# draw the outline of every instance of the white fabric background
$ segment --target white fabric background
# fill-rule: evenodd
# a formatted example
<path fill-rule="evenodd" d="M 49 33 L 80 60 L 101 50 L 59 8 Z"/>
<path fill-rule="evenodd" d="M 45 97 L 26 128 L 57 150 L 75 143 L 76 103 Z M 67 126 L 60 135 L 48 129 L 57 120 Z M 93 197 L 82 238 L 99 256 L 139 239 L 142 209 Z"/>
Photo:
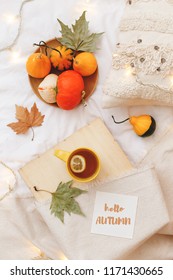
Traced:
<path fill-rule="evenodd" d="M 50 239 L 50 235 L 46 226 L 39 215 L 36 211 L 30 192 L 18 173 L 18 169 L 47 150 L 66 137 L 98 116 L 102 118 L 113 135 L 134 165 L 141 161 L 155 141 L 169 128 L 173 121 L 172 108 L 160 107 L 141 107 L 102 109 L 102 87 L 111 67 L 112 52 L 118 39 L 118 25 L 125 6 L 125 1 L 121 0 L 67 0 L 63 1 L 57 0 L 34 0 L 23 5 L 22 19 L 22 23 L 20 35 L 15 45 L 12 49 L 20 53 L 20 57 L 15 60 L 12 57 L 12 51 L 0 51 L 0 159 L 3 161 L 15 171 L 17 176 L 17 184 L 14 191 L 9 197 L 4 199 L 0 204 L 1 219 L 0 220 L 0 249 L 1 247 L 0 259 L 29 259 L 38 254 L 37 247 L 46 252 L 49 257 L 57 255 L 57 258 L 62 258 L 62 253 L 57 247 L 55 253 L 53 238 Z M 82 105 L 71 111 L 64 111 L 46 104 L 39 100 L 32 91 L 29 84 L 25 66 L 26 59 L 35 49 L 32 44 L 41 40 L 45 41 L 52 38 L 60 36 L 59 27 L 56 19 L 59 18 L 64 22 L 70 25 L 81 15 L 83 10 L 87 10 L 86 18 L 90 22 L 89 27 L 92 32 L 105 32 L 100 41 L 99 45 L 99 49 L 96 53 L 99 69 L 99 79 L 97 87 L 94 93 L 88 100 L 88 106 L 84 109 Z M 15 104 L 24 106 L 30 108 L 35 101 L 39 109 L 45 116 L 45 120 L 42 127 L 35 128 L 35 140 L 31 141 L 32 136 L 30 130 L 24 135 L 17 135 L 6 125 L 11 122 L 15 121 Z M 18 27 L 18 21 L 10 25 L 5 21 L 4 14 L 9 14 L 18 15 L 22 0 L 0 0 L 0 49 L 11 44 L 16 36 Z M 130 115 L 150 114 L 156 119 L 157 125 L 157 129 L 155 133 L 152 137 L 145 139 L 136 136 L 128 122 L 121 125 L 115 125 L 111 117 L 112 113 L 118 121 L 124 119 Z M 169 255 L 169 245 L 163 257 Z M 40 226 L 45 227 L 44 233 L 40 231 Z M 159 254 L 154 257 L 160 258 Z"/>

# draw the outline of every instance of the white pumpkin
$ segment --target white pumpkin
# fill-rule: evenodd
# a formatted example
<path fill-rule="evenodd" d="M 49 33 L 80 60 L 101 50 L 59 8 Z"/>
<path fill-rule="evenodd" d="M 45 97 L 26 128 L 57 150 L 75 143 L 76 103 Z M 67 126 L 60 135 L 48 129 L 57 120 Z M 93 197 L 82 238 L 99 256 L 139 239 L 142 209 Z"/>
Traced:
<path fill-rule="evenodd" d="M 48 74 L 39 85 L 38 87 L 38 91 L 41 97 L 48 103 L 54 103 L 56 102 L 57 86 L 58 75 L 54 74 Z"/>

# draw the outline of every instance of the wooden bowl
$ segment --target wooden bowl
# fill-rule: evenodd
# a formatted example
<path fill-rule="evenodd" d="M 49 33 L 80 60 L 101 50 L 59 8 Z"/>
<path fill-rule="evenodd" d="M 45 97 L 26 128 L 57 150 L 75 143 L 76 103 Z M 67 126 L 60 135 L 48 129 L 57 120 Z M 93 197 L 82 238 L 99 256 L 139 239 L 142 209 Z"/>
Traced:
<path fill-rule="evenodd" d="M 84 81 L 84 85 L 85 95 L 84 99 L 87 100 L 87 98 L 91 96 L 93 93 L 96 87 L 98 79 L 98 67 L 97 69 L 94 74 L 93 74 L 89 76 L 83 77 Z M 40 95 L 38 91 L 38 87 L 39 85 L 43 80 L 43 78 L 34 78 L 28 75 L 29 81 L 32 89 L 35 94 L 44 102 L 52 106 L 54 106 L 58 107 L 59 106 L 55 103 L 47 103 Z M 61 44 L 57 39 L 53 39 L 48 41 L 47 40 L 46 44 L 51 47 L 55 48 Z M 62 72 L 52 67 L 50 72 L 49 74 L 53 73 L 58 75 Z M 47 53 L 49 57 L 51 50 L 51 49 L 47 49 Z M 41 47 L 44 54 L 45 50 L 45 47 Z M 34 52 L 40 52 L 40 48 L 39 48 Z"/>

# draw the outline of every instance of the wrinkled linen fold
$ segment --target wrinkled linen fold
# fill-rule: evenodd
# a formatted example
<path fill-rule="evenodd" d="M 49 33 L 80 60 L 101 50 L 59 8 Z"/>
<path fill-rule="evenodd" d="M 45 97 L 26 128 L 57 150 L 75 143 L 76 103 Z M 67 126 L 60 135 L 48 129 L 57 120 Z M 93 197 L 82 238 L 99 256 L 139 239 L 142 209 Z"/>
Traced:
<path fill-rule="evenodd" d="M 169 224 L 164 227 L 159 233 L 173 235 L 173 206 L 172 208 L 173 202 L 173 174 L 172 170 L 173 164 L 173 140 L 172 142 L 173 136 L 173 126 L 172 129 L 168 130 L 166 134 L 154 145 L 142 161 L 141 160 L 140 166 L 145 166 L 148 164 L 154 166 L 159 180 L 168 210 L 170 218 L 170 220 Z"/>

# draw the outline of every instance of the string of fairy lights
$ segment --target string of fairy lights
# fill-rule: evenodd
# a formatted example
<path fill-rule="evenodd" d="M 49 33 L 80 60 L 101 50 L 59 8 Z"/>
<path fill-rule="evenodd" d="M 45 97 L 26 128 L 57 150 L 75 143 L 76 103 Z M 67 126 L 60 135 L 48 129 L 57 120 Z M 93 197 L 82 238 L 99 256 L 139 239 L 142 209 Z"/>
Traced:
<path fill-rule="evenodd" d="M 19 51 L 17 51 L 13 49 L 17 42 L 20 36 L 22 28 L 22 19 L 23 9 L 26 4 L 35 0 L 23 0 L 19 9 L 19 13 L 17 15 L 10 13 L 6 13 L 2 15 L 2 18 L 5 23 L 9 25 L 12 25 L 18 21 L 18 25 L 17 32 L 15 37 L 11 43 L 4 47 L 0 48 L 0 52 L 6 51 L 10 51 L 11 52 L 11 56 L 14 61 L 18 59 L 20 55 Z M 88 4 L 90 3 L 90 0 L 85 0 L 85 3 Z"/>
<path fill-rule="evenodd" d="M 23 10 L 25 5 L 30 2 L 35 1 L 33 0 L 25 0 L 21 2 L 21 3 L 18 14 L 17 15 L 10 13 L 6 13 L 2 14 L 2 19 L 7 25 L 11 25 L 18 23 L 18 25 L 16 35 L 12 41 L 12 42 L 5 46 L 0 48 L 0 53 L 7 51 L 9 51 L 13 62 L 15 62 L 19 60 L 20 56 L 20 52 L 15 50 L 14 46 L 15 47 L 17 43 L 20 36 L 22 30 L 23 14 Z M 0 161 L 0 187 L 2 187 L 2 189 L 0 193 L 0 202 L 12 192 L 17 182 L 17 177 L 14 171 L 5 163 L 1 160 Z M 33 259 L 49 259 L 39 248 L 32 244 L 31 245 L 32 249 L 36 252 L 37 257 Z M 57 253 L 59 254 L 58 258 L 64 260 L 62 259 L 67 259 L 65 255 L 61 252 Z M 85 3 L 88 4 L 90 3 L 90 0 L 86 0 Z"/>
<path fill-rule="evenodd" d="M 2 14 L 2 16 L 1 16 L 4 22 L 8 25 L 12 25 L 18 22 L 18 25 L 16 35 L 12 42 L 5 46 L 1 48 L 0 49 L 0 53 L 4 52 L 5 51 L 10 51 L 10 55 L 12 59 L 13 62 L 18 61 L 19 57 L 20 57 L 20 53 L 14 49 L 15 45 L 16 45 L 21 33 L 22 29 L 22 22 L 23 18 L 22 18 L 24 6 L 28 3 L 31 2 L 35 1 L 33 0 L 25 0 L 21 2 L 21 3 L 18 14 L 6 13 Z M 12 169 L 5 164 L 4 162 L 0 161 L 0 165 L 1 164 L 6 168 L 12 172 L 14 176 L 16 176 L 15 175 Z M 85 3 L 88 4 L 90 3 L 90 0 L 86 0 Z M 11 192 L 11 187 L 9 187 L 9 191 Z M 4 198 L 3 196 L 2 200 Z"/>
<path fill-rule="evenodd" d="M 10 194 L 13 190 L 15 186 L 17 181 L 17 177 L 14 171 L 6 164 L 1 160 L 0 161 L 0 185 L 1 189 L 0 196 L 0 202 Z M 13 24 L 17 21 L 19 21 L 18 26 L 16 37 L 14 39 L 10 44 L 0 49 L 0 52 L 9 51 L 10 51 L 13 59 L 17 59 L 19 56 L 19 52 L 13 50 L 13 48 L 16 44 L 19 38 L 21 32 L 22 26 L 22 14 L 24 5 L 29 2 L 33 1 L 35 0 L 26 0 L 21 3 L 21 4 L 18 15 L 9 14 L 3 14 L 2 17 L 4 21 L 8 24 L 12 25 Z M 32 244 L 31 245 L 32 249 L 35 253 L 37 257 L 34 259 L 48 259 L 46 255 L 38 248 Z"/>
<path fill-rule="evenodd" d="M 18 58 L 20 53 L 12 49 L 16 44 L 19 38 L 21 32 L 22 26 L 22 16 L 24 5 L 29 2 L 34 1 L 32 0 L 24 0 L 24 2 L 23 0 L 19 9 L 19 13 L 16 15 L 14 15 L 10 13 L 6 13 L 2 15 L 2 18 L 6 24 L 11 25 L 17 22 L 18 20 L 18 26 L 16 35 L 12 42 L 8 45 L 0 49 L 0 52 L 9 51 L 11 52 L 11 56 L 13 59 L 14 60 Z M 5 189 L 7 191 L 0 195 L 0 201 L 4 199 L 13 189 L 16 183 L 16 176 L 13 170 L 2 161 L 0 161 L 1 168 L 0 171 L 1 178 L 3 178 L 3 183 L 2 181 L 3 186 L 7 186 Z"/>
<path fill-rule="evenodd" d="M 19 56 L 19 52 L 18 52 L 12 49 L 16 44 L 19 38 L 21 32 L 22 26 L 22 17 L 23 9 L 25 5 L 26 4 L 35 0 L 23 0 L 21 4 L 18 15 L 15 15 L 10 13 L 6 13 L 2 15 L 3 20 L 8 24 L 11 25 L 18 21 L 18 26 L 17 33 L 15 37 L 12 42 L 8 45 L 0 49 L 0 52 L 6 51 L 10 51 L 13 59 L 17 59 Z"/>
<path fill-rule="evenodd" d="M 0 194 L 0 201 L 2 201 L 5 197 L 11 193 L 15 186 L 17 180 L 15 172 L 8 166 L 2 161 L 0 161 L 0 185 L 2 188 Z"/>

